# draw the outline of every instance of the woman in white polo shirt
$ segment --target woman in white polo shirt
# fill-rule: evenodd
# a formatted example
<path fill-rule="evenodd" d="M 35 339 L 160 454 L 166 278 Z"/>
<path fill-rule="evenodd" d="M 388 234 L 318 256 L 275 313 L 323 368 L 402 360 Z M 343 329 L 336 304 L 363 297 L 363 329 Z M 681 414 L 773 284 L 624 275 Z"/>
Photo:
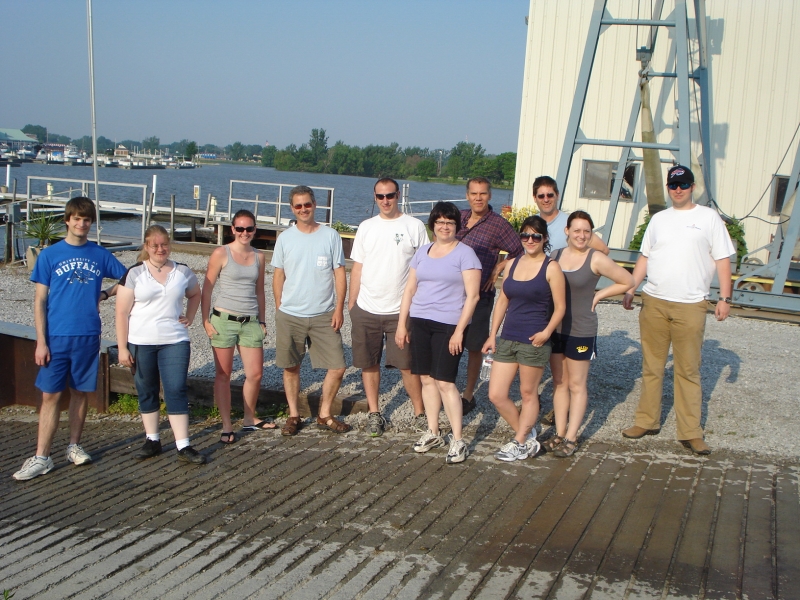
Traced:
<path fill-rule="evenodd" d="M 170 244 L 168 232 L 157 224 L 147 229 L 138 263 L 131 267 L 120 282 L 116 304 L 116 328 L 120 363 L 132 369 L 139 399 L 139 407 L 147 439 L 135 458 L 142 460 L 156 456 L 162 452 L 159 431 L 159 386 L 162 382 L 169 421 L 175 438 L 179 461 L 201 465 L 206 459 L 190 445 L 188 426 L 187 376 L 190 356 L 190 342 L 188 327 L 193 321 L 200 304 L 201 294 L 196 276 L 188 266 L 169 260 Z M 184 313 L 184 298 L 188 299 Z"/>

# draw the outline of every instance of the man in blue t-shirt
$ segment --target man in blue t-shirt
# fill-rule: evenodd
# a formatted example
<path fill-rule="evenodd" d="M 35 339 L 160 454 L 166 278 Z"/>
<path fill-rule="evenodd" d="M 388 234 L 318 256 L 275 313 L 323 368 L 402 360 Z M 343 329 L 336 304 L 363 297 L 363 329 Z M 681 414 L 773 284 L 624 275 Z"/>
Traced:
<path fill-rule="evenodd" d="M 97 308 L 98 302 L 116 293 L 116 284 L 107 291 L 101 289 L 103 278 L 120 279 L 125 273 L 125 267 L 107 250 L 87 240 L 91 227 L 96 218 L 95 206 L 88 197 L 75 197 L 65 205 L 66 236 L 64 240 L 44 249 L 38 258 L 30 280 L 35 283 L 34 313 L 37 339 L 34 362 L 40 367 L 35 384 L 42 392 L 36 455 L 26 460 L 21 469 L 12 476 L 18 480 L 27 480 L 49 472 L 54 466 L 49 451 L 60 419 L 59 400 L 68 385 L 70 389 L 69 419 L 70 427 L 70 441 L 66 453 L 67 460 L 77 465 L 88 464 L 92 459 L 79 444 L 88 406 L 88 395 L 96 391 L 99 358 L 101 323 Z"/>

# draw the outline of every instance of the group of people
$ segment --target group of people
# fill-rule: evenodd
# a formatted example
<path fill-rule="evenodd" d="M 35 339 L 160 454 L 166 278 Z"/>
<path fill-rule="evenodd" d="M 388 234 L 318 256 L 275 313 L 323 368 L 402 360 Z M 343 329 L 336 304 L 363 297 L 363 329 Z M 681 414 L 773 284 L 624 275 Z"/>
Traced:
<path fill-rule="evenodd" d="M 386 368 L 399 368 L 421 438 L 412 446 L 416 453 L 447 445 L 446 463 L 464 462 L 469 450 L 462 437 L 463 415 L 475 408 L 474 393 L 484 354 L 494 355 L 487 396 L 515 434 L 494 456 L 503 461 L 522 460 L 540 451 L 535 425 L 539 416 L 538 388 L 548 363 L 553 374 L 555 434 L 543 445 L 558 458 L 573 455 L 588 402 L 587 383 L 590 361 L 598 354 L 596 305 L 605 298 L 624 294 L 624 308 L 632 308 L 633 293 L 647 275 L 642 313 L 643 390 L 634 426 L 621 432 L 630 439 L 660 432 L 661 385 L 670 342 L 675 356 L 675 402 L 679 439 L 698 454 L 708 454 L 700 424 L 700 357 L 709 287 L 716 270 L 722 295 L 715 317 L 727 318 L 731 286 L 729 256 L 734 250 L 719 215 L 692 202 L 693 174 L 681 165 L 669 170 L 667 187 L 674 206 L 652 217 L 633 275 L 612 261 L 587 212 L 560 212 L 558 183 L 547 175 L 535 179 L 532 192 L 540 214 L 525 219 L 519 233 L 491 207 L 491 182 L 478 176 L 466 185 L 467 210 L 445 201 L 434 205 L 426 224 L 400 211 L 398 182 L 383 177 L 373 187 L 378 214 L 359 225 L 353 247 L 348 308 L 352 323 L 352 363 L 360 369 L 369 408 L 368 434 L 380 437 L 388 425 L 378 406 L 383 355 Z M 255 411 L 261 384 L 265 335 L 265 256 L 252 245 L 257 219 L 248 210 L 237 211 L 232 221 L 233 241 L 212 252 L 202 287 L 189 267 L 170 260 L 170 234 L 158 224 L 147 229 L 139 261 L 127 270 L 108 251 L 87 240 L 96 211 L 90 199 L 72 198 L 65 208 L 66 239 L 42 252 L 30 279 L 36 283 L 35 299 L 37 386 L 43 393 L 37 451 L 13 477 L 26 480 L 51 471 L 50 446 L 58 424 L 62 391 L 70 389 L 70 439 L 66 460 L 81 465 L 92 460 L 79 444 L 89 395 L 96 387 L 100 323 L 96 304 L 116 294 L 116 327 L 120 362 L 133 370 L 146 439 L 136 459 L 160 455 L 159 416 L 161 384 L 179 461 L 198 464 L 206 459 L 190 445 L 186 377 L 190 355 L 188 328 L 200 307 L 216 364 L 214 394 L 223 425 L 220 442 L 227 445 L 237 441 L 231 418 L 230 380 L 237 347 L 245 373 L 243 432 L 278 428 L 271 419 L 259 420 Z M 271 261 L 276 312 L 276 365 L 281 368 L 290 413 L 280 433 L 294 436 L 304 424 L 299 412 L 300 367 L 307 350 L 314 368 L 326 369 L 316 425 L 336 433 L 346 433 L 351 426 L 330 414 L 346 368 L 341 332 L 348 289 L 340 235 L 315 220 L 316 202 L 312 188 L 297 185 L 289 194 L 295 224 L 278 237 Z M 468 353 L 465 389 L 460 393 L 455 382 L 464 349 Z M 443 407 L 451 430 L 447 440 L 439 429 L 439 413 Z M 520 385 L 519 409 L 508 393 L 518 372 Z M 105 291 L 101 287 L 103 277 L 120 281 Z M 496 280 L 504 272 L 503 284 L 495 303 Z M 613 283 L 596 291 L 601 276 Z"/>

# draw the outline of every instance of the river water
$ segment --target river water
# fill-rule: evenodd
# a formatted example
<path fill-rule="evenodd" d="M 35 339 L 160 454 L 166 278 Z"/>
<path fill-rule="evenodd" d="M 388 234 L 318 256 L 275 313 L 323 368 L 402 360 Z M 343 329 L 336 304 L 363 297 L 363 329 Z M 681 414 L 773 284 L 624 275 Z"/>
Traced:
<path fill-rule="evenodd" d="M 193 197 L 194 185 L 200 185 L 199 208 L 205 209 L 209 193 L 217 198 L 217 211 L 227 211 L 232 180 L 330 187 L 334 188 L 333 220 L 356 226 L 377 212 L 372 196 L 375 179 L 354 176 L 276 171 L 272 168 L 232 164 L 214 164 L 195 169 L 129 170 L 114 168 L 99 168 L 98 173 L 101 199 L 142 204 L 142 188 L 104 186 L 101 182 L 113 182 L 146 185 L 148 195 L 152 190 L 153 176 L 156 175 L 156 206 L 169 206 L 171 193 L 176 195 L 176 207 L 195 208 L 197 204 Z M 54 192 L 80 187 L 79 183 L 55 181 L 56 179 L 93 180 L 92 166 L 66 166 L 25 163 L 11 171 L 11 177 L 17 179 L 17 191 L 18 197 L 26 194 L 30 176 L 44 177 L 48 179 L 29 181 L 34 195 L 46 194 L 46 185 L 51 178 Z M 400 181 L 410 184 L 409 200 L 463 200 L 465 196 L 464 183 L 456 185 Z M 106 220 L 102 223 L 104 234 L 138 236 L 142 230 L 138 219 Z M 233 197 L 254 199 L 257 193 L 262 200 L 277 200 L 277 188 L 236 183 L 233 187 Z M 494 190 L 492 205 L 498 213 L 502 204 L 512 204 L 512 190 Z M 246 208 L 253 210 L 253 203 L 235 204 L 232 209 Z M 430 205 L 416 205 L 415 213 L 429 210 Z M 259 214 L 274 214 L 263 204 Z M 288 202 L 288 189 L 284 188 L 283 202 Z M 287 209 L 281 217 L 292 218 Z M 321 210 L 317 216 L 318 220 L 325 220 Z M 318 195 L 318 206 L 326 201 Z M 461 208 L 467 205 L 463 202 L 459 202 Z"/>

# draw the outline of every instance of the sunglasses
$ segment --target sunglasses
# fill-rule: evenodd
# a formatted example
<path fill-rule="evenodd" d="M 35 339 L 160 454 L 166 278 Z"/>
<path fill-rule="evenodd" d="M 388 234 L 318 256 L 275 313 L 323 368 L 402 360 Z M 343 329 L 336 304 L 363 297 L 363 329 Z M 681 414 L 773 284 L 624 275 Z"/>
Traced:
<path fill-rule="evenodd" d="M 519 236 L 521 241 L 525 241 L 532 240 L 538 243 L 543 240 L 543 235 L 539 233 L 520 233 Z"/>
<path fill-rule="evenodd" d="M 675 190 L 679 188 L 682 190 L 687 190 L 691 188 L 692 184 L 690 183 L 680 182 L 682 183 L 668 183 L 667 186 L 670 190 Z"/>
<path fill-rule="evenodd" d="M 254 226 L 240 227 L 242 226 L 236 226 L 232 228 L 237 232 L 240 233 L 246 232 L 249 233 L 253 233 L 256 229 L 256 227 Z"/>
<path fill-rule="evenodd" d="M 313 207 L 313 202 L 304 202 L 306 203 L 292 205 L 293 210 L 299 210 L 303 208 L 304 208 L 308 209 Z"/>
<path fill-rule="evenodd" d="M 538 200 L 539 199 L 549 198 L 551 199 L 555 197 L 555 193 L 550 192 L 552 193 L 545 193 L 539 194 L 536 196 Z"/>
<path fill-rule="evenodd" d="M 456 226 L 456 222 L 452 221 L 446 221 L 438 220 L 434 222 L 435 225 L 441 227 L 454 227 Z"/>
<path fill-rule="evenodd" d="M 391 192 L 393 193 L 381 194 L 375 193 L 375 195 L 376 199 L 380 200 L 384 200 L 385 199 L 391 200 L 397 197 L 398 196 L 398 192 Z"/>

